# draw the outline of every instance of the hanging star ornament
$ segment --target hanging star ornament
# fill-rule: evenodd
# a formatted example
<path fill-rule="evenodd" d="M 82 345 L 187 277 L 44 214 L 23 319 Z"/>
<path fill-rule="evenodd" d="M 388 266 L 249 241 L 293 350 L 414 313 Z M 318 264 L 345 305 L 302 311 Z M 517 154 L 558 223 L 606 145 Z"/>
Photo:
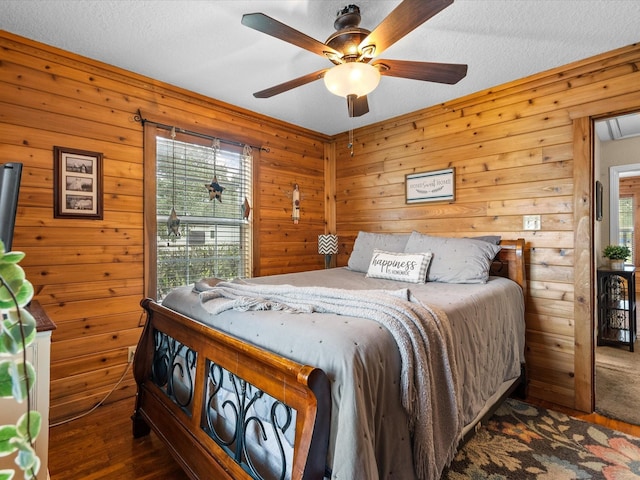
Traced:
<path fill-rule="evenodd" d="M 168 218 L 167 223 L 168 233 L 169 235 L 174 234 L 177 238 L 181 236 L 179 229 L 180 221 L 176 213 L 175 208 L 172 208 L 171 214 Z"/>
<path fill-rule="evenodd" d="M 211 202 L 214 198 L 221 202 L 221 196 L 224 189 L 218 182 L 215 176 L 210 184 L 205 184 L 205 186 L 209 192 L 209 198 Z"/>

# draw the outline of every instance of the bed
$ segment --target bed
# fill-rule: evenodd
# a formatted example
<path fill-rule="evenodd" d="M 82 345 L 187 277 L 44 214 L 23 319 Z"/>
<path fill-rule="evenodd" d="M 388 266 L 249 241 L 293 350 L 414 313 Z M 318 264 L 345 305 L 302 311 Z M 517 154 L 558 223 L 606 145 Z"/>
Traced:
<path fill-rule="evenodd" d="M 445 239 L 420 235 L 367 234 L 360 232 L 347 267 L 251 279 L 246 282 L 201 281 L 197 285 L 175 289 L 160 304 L 147 298 L 141 302 L 148 316 L 134 359 L 134 374 L 138 387 L 133 423 L 134 437 L 144 436 L 153 428 L 191 478 L 263 479 L 316 479 L 437 478 L 462 441 L 513 391 L 524 384 L 524 239 L 502 240 L 497 248 L 484 239 Z M 429 254 L 427 282 L 408 283 L 373 272 L 373 256 L 397 253 L 404 261 L 429 250 L 441 253 Z M 486 278 L 467 277 L 477 266 L 468 262 L 451 276 L 451 267 L 441 261 L 448 254 L 450 263 L 460 262 L 470 247 L 481 249 L 488 262 Z M 428 315 L 432 318 L 417 339 L 399 332 L 398 316 Z M 387 270 L 392 263 L 378 262 Z"/>

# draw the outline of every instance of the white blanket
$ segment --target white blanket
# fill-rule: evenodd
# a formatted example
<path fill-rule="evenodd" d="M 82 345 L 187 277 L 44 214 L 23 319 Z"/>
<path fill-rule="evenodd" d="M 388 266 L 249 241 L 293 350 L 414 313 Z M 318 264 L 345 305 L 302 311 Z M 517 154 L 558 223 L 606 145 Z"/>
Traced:
<path fill-rule="evenodd" d="M 413 441 L 414 466 L 419 479 L 437 479 L 442 469 L 453 458 L 463 423 L 458 375 L 449 323 L 445 313 L 422 304 L 406 288 L 392 291 L 384 290 L 347 290 L 323 287 L 296 287 L 289 285 L 258 285 L 237 281 L 217 283 L 214 287 L 204 283 L 196 284 L 196 290 L 200 291 L 200 301 L 207 304 L 207 310 L 215 315 L 230 309 L 242 311 L 255 310 L 276 310 L 294 313 L 330 313 L 373 320 L 379 323 L 389 330 L 397 343 L 402 361 L 401 390 L 402 404 L 408 415 Z M 443 408 L 452 415 L 432 415 Z"/>

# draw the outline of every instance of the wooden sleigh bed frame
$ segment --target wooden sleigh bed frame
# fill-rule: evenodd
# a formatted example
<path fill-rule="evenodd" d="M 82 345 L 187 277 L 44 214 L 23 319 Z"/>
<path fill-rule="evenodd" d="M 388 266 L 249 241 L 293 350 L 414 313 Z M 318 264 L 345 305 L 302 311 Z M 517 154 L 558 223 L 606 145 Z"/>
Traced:
<path fill-rule="evenodd" d="M 244 426 L 255 419 L 248 414 L 246 388 L 275 399 L 272 412 L 295 410 L 295 418 L 287 416 L 285 421 L 275 420 L 277 424 L 293 423 L 295 435 L 292 462 L 288 467 L 292 479 L 323 479 L 329 440 L 331 397 L 329 380 L 322 370 L 298 363 L 237 339 L 169 309 L 149 299 L 140 302 L 147 313 L 147 320 L 135 354 L 134 375 L 138 389 L 133 417 L 133 437 L 145 436 L 152 429 L 162 440 L 187 474 L 194 479 L 214 478 L 235 480 L 260 478 L 244 455 Z M 215 432 L 206 413 L 212 402 L 213 386 L 224 372 L 237 394 L 233 409 L 239 420 L 230 442 Z M 526 291 L 524 260 L 524 239 L 501 241 L 501 250 L 493 265 L 491 274 L 512 278 Z M 479 421 L 488 418 L 507 395 L 514 393 L 515 383 Z M 177 374 L 188 387 L 175 388 L 172 379 Z"/>

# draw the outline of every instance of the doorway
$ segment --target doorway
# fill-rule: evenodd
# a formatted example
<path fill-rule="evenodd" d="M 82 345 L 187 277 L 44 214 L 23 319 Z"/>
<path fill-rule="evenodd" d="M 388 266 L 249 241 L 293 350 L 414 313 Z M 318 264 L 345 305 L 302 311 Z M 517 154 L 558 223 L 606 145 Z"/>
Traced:
<path fill-rule="evenodd" d="M 597 267 L 603 266 L 602 249 L 607 244 L 625 244 L 631 248 L 632 256 L 627 261 L 628 266 L 635 265 L 640 269 L 640 248 L 636 247 L 640 236 L 640 114 L 627 114 L 602 120 L 594 122 L 594 175 L 606 188 L 603 198 L 603 217 L 594 224 L 594 250 Z M 640 363 L 640 345 L 637 341 L 632 352 L 628 346 L 599 345 L 594 341 L 594 375 L 595 411 L 609 417 L 635 424 L 640 425 L 640 415 L 637 411 L 637 399 L 640 395 L 640 374 L 636 375 L 637 367 Z M 638 299 L 637 291 L 629 291 L 628 295 Z M 598 318 L 594 320 L 597 327 Z M 627 318 L 627 326 L 631 325 Z"/>

